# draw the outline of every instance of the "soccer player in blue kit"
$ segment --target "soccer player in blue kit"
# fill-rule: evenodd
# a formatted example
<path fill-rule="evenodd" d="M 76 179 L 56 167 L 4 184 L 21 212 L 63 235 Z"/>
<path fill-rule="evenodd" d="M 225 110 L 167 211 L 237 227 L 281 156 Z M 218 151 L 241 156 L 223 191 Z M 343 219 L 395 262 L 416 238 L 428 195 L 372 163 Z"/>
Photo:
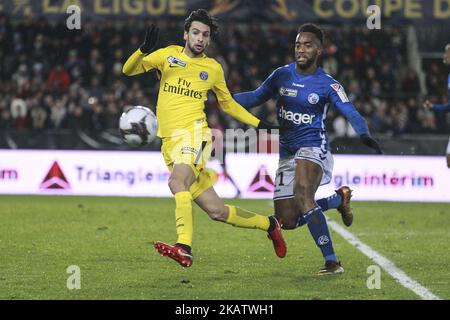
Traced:
<path fill-rule="evenodd" d="M 364 144 L 381 154 L 382 152 L 378 144 L 370 135 L 366 122 L 348 99 L 343 87 L 317 65 L 322 52 L 324 35 L 322 30 L 314 24 L 304 24 L 299 29 L 295 42 L 295 62 L 277 69 L 254 91 L 235 94 L 234 99 L 244 107 L 249 108 L 259 105 L 272 98 L 277 98 L 278 119 L 280 126 L 280 158 L 276 178 L 276 189 L 274 195 L 275 216 L 282 224 L 284 229 L 294 229 L 306 224 L 315 242 L 322 252 L 325 262 L 324 267 L 320 269 L 319 275 L 344 273 L 344 269 L 335 254 L 323 211 L 333 208 L 338 208 L 343 197 L 338 193 L 328 198 L 315 201 L 315 193 L 320 185 L 328 184 L 331 180 L 333 165 L 325 124 L 327 112 L 331 106 L 338 109 L 352 125 Z M 344 223 L 348 222 L 349 217 L 343 216 Z"/>
<path fill-rule="evenodd" d="M 449 102 L 446 104 L 433 104 L 428 100 L 425 101 L 423 105 L 426 109 L 431 110 L 437 112 L 450 112 L 450 73 L 448 76 L 448 96 Z M 450 43 L 446 45 L 444 54 L 443 59 L 444 64 L 448 66 L 450 65 Z M 447 148 L 447 165 L 449 169 L 450 167 L 450 138 L 449 141 Z"/>

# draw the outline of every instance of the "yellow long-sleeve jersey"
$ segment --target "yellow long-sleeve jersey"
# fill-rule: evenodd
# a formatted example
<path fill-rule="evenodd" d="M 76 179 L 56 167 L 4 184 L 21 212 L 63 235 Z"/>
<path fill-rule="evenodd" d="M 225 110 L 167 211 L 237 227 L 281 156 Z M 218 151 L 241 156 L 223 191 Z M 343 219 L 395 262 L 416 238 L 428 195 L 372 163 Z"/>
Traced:
<path fill-rule="evenodd" d="M 182 129 L 191 131 L 200 126 L 204 128 L 207 127 L 206 117 L 204 109 L 208 91 L 212 90 L 215 94 L 222 109 L 233 117 L 240 121 L 255 127 L 259 124 L 260 120 L 246 110 L 233 99 L 227 87 L 222 66 L 216 60 L 206 56 L 191 58 L 184 53 L 184 47 L 173 45 L 158 50 L 148 55 L 144 55 L 139 49 L 128 59 L 123 68 L 123 73 L 129 76 L 135 75 L 154 70 L 159 71 L 161 78 L 157 107 L 158 131 L 158 136 L 163 137 L 176 136 Z"/>

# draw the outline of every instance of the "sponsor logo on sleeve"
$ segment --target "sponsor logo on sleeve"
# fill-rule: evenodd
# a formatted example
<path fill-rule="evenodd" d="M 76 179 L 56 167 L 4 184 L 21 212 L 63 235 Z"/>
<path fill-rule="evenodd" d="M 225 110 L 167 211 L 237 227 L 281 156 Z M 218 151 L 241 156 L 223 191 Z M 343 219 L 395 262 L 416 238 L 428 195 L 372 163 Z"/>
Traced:
<path fill-rule="evenodd" d="M 341 85 L 337 83 L 332 83 L 331 86 L 337 93 L 343 103 L 349 102 L 349 100 L 346 94 L 344 89 Z"/>

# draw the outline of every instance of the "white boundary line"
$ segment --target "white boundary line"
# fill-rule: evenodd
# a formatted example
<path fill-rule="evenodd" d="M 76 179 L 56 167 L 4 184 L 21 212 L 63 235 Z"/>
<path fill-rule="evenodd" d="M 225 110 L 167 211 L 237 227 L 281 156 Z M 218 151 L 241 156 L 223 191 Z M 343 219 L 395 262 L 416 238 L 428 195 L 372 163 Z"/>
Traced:
<path fill-rule="evenodd" d="M 435 295 L 426 288 L 411 278 L 404 272 L 394 265 L 395 264 L 361 241 L 354 235 L 335 222 L 325 215 L 327 219 L 328 226 L 332 229 L 357 249 L 377 264 L 403 286 L 412 291 L 422 299 L 425 300 L 441 300 L 443 299 Z"/>
<path fill-rule="evenodd" d="M 360 251 L 370 259 L 376 263 L 404 287 L 412 291 L 422 299 L 425 300 L 443 300 L 439 296 L 435 295 L 419 283 L 411 278 L 404 272 L 397 267 L 394 263 L 361 241 L 357 237 L 337 223 L 332 220 L 325 214 L 328 226 L 342 237 L 350 244 Z M 272 201 L 269 201 L 269 204 L 272 208 L 274 205 Z"/>

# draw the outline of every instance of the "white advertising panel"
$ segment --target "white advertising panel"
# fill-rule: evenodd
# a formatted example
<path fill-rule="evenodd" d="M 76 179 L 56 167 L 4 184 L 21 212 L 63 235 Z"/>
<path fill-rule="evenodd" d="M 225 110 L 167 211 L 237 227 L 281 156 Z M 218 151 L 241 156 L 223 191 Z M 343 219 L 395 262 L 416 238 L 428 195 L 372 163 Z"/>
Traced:
<path fill-rule="evenodd" d="M 170 174 L 159 152 L 91 151 L 62 151 L 0 150 L 0 194 L 85 195 L 165 197 L 172 196 L 167 185 Z M 336 155 L 332 183 L 320 188 L 317 197 L 332 195 L 333 191 L 343 185 L 349 185 L 354 191 L 354 200 L 366 201 L 413 201 L 450 202 L 450 170 L 446 167 L 445 157 L 393 156 Z M 271 199 L 274 191 L 275 172 L 278 165 L 278 154 L 228 154 L 226 158 L 228 177 L 224 174 L 223 168 L 218 161 L 212 161 L 208 166 L 220 174 L 215 188 L 220 196 L 228 198 L 236 196 L 238 187 L 242 198 L 258 198 Z"/>
<path fill-rule="evenodd" d="M 162 157 L 159 153 L 147 152 L 61 151 L 54 150 L 50 151 L 0 151 L 0 170 L 13 170 L 18 173 L 15 179 L 3 179 L 0 184 L 0 193 L 13 194 L 54 194 L 77 195 L 90 195 L 159 196 L 163 197 L 169 195 L 170 191 L 167 185 L 169 174 Z"/>

